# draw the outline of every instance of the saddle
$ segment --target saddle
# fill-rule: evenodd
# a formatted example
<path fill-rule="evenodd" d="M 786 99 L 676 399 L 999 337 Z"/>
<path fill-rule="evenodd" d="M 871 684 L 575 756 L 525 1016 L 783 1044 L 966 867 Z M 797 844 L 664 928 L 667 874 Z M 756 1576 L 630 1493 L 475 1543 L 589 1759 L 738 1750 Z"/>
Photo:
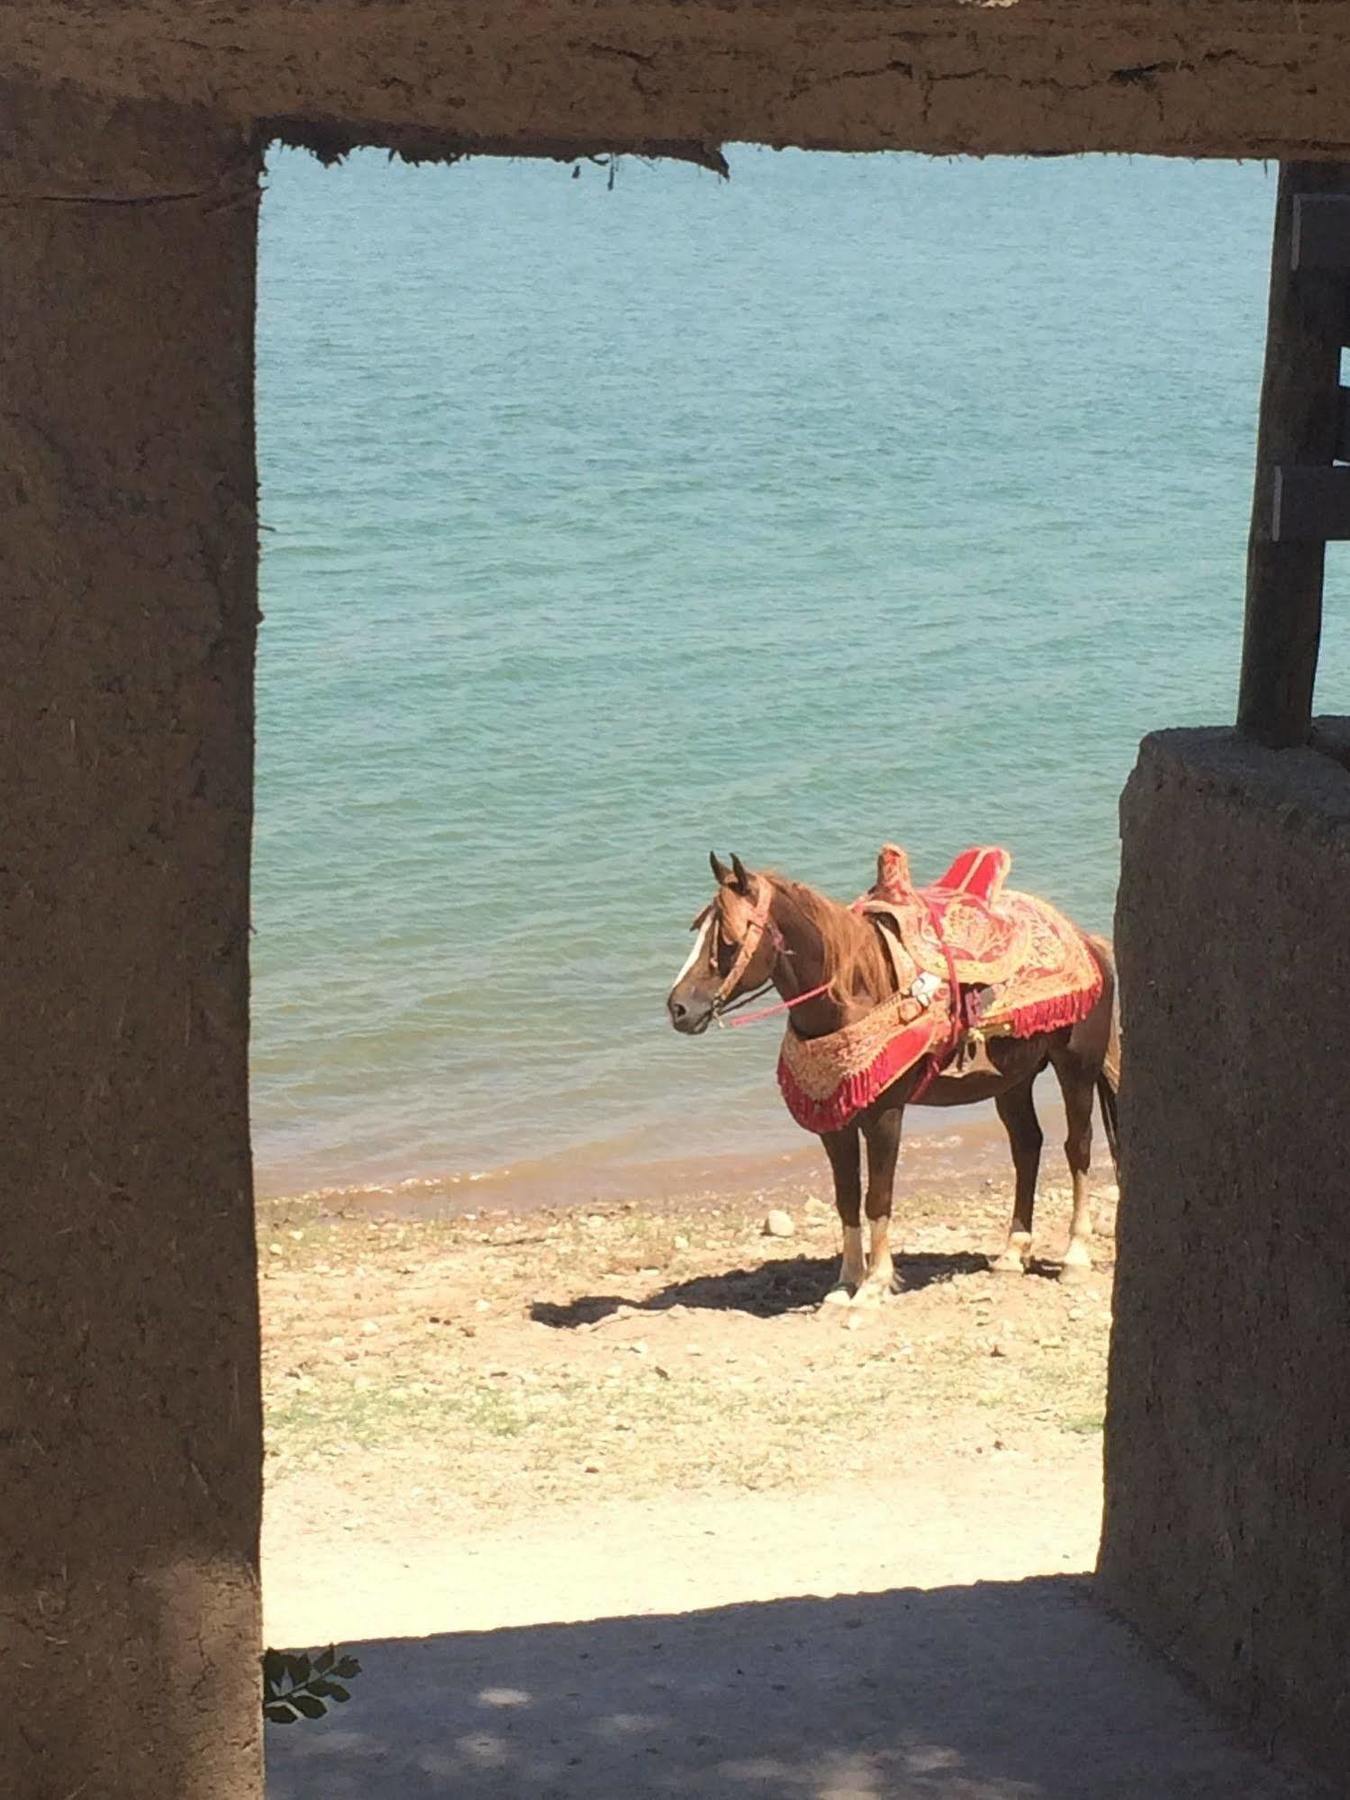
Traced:
<path fill-rule="evenodd" d="M 888 843 L 878 855 L 876 883 L 854 906 L 877 926 L 891 961 L 899 994 L 908 994 L 957 980 L 956 1016 L 961 1032 L 950 1073 L 992 1073 L 984 1046 L 987 1037 L 1022 1036 L 1079 1021 L 1093 1005 L 1102 985 L 1100 971 L 1080 930 L 1045 901 L 1006 887 L 1012 860 L 1006 849 L 977 845 L 962 852 L 938 881 L 921 889 L 913 883 L 906 852 Z"/>
<path fill-rule="evenodd" d="M 919 890 L 912 881 L 906 852 L 890 843 L 878 855 L 876 883 L 856 904 L 858 910 L 888 928 L 882 933 L 889 945 L 896 937 L 923 971 L 947 980 L 951 966 L 962 988 L 987 988 L 1009 979 L 1026 960 L 1032 936 L 1024 895 L 1003 895 L 1012 860 L 1007 850 L 980 845 L 964 851 L 936 883 Z"/>
<path fill-rule="evenodd" d="M 855 910 L 872 921 L 886 947 L 895 979 L 895 990 L 870 1013 L 824 1038 L 802 1039 L 788 1024 L 779 1063 L 779 1084 L 791 1115 L 806 1129 L 823 1133 L 841 1128 L 924 1057 L 930 1058 L 930 1073 L 916 1093 L 939 1071 L 946 1077 L 998 1074 L 985 1046 L 988 1038 L 1031 1036 L 1077 1023 L 1088 1015 L 1102 992 L 1102 972 L 1083 933 L 1048 903 L 1005 887 L 1012 860 L 1003 849 L 981 846 L 965 850 L 932 887 L 915 888 L 904 851 L 888 843 L 879 854 L 875 886 L 853 903 Z"/>

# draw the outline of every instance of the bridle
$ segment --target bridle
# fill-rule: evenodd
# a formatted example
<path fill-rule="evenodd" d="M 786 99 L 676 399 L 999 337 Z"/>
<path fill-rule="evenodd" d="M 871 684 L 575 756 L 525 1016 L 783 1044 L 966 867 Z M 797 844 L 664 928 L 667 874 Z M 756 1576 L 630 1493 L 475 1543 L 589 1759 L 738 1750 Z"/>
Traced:
<path fill-rule="evenodd" d="M 712 1000 L 712 1015 L 721 1024 L 728 1014 L 740 1011 L 772 989 L 774 968 L 779 957 L 793 956 L 771 916 L 773 890 L 769 883 L 761 878 L 762 895 L 755 905 L 736 949 L 731 969 L 720 982 Z M 752 962 L 766 933 L 775 951 L 764 980 L 734 999 L 730 998 Z M 711 932 L 710 957 L 715 970 L 718 965 L 718 950 L 723 934 L 716 897 L 693 922 L 691 929 Z M 790 1009 L 827 992 L 832 984 L 827 981 L 814 988 L 733 1023 L 740 1025 Z"/>

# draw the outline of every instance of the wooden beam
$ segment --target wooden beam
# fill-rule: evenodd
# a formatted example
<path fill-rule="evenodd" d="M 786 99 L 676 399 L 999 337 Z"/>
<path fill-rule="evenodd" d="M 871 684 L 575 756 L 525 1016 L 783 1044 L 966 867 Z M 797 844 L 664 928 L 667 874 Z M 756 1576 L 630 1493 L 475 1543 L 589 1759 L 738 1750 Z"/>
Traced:
<path fill-rule="evenodd" d="M 1271 543 L 1283 545 L 1350 541 L 1350 466 L 1290 466 L 1276 468 L 1272 504 Z"/>
<path fill-rule="evenodd" d="M 1325 539 L 1303 534 L 1316 517 L 1325 523 L 1335 509 L 1336 483 L 1312 491 L 1340 451 L 1342 415 L 1340 368 L 1350 270 L 1294 267 L 1295 220 L 1301 214 L 1305 224 L 1316 212 L 1298 203 L 1306 197 L 1350 198 L 1350 165 L 1289 163 L 1281 167 L 1274 225 L 1267 338 L 1248 557 L 1244 639 L 1237 722 L 1241 732 L 1275 749 L 1307 743 L 1311 728 L 1313 690 L 1320 642 Z"/>

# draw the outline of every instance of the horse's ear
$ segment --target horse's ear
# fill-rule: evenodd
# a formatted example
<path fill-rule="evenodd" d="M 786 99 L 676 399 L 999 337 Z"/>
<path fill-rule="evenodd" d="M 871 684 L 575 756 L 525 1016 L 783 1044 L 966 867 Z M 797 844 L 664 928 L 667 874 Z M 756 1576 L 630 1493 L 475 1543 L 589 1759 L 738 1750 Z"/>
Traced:
<path fill-rule="evenodd" d="M 732 863 L 737 891 L 743 895 L 748 896 L 751 890 L 752 878 L 737 855 L 733 854 Z"/>
<path fill-rule="evenodd" d="M 734 879 L 732 870 L 720 860 L 715 852 L 710 852 L 710 867 L 720 887 L 732 886 Z"/>

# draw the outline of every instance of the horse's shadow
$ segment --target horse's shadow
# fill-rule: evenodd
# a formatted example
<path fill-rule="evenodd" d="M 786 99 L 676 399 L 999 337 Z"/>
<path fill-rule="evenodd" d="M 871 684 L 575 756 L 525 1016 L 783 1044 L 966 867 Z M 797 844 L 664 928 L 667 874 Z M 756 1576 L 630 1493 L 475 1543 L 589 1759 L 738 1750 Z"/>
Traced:
<path fill-rule="evenodd" d="M 823 1299 L 837 1272 L 838 1258 L 806 1256 L 773 1260 L 753 1268 L 740 1268 L 674 1282 L 643 1299 L 611 1294 L 581 1296 L 567 1303 L 535 1302 L 530 1309 L 531 1320 L 558 1329 L 576 1329 L 591 1326 L 622 1308 L 632 1312 L 665 1312 L 675 1307 L 741 1313 L 763 1319 L 814 1309 Z M 903 1294 L 988 1270 L 988 1258 L 970 1253 L 922 1253 L 896 1258 Z"/>

